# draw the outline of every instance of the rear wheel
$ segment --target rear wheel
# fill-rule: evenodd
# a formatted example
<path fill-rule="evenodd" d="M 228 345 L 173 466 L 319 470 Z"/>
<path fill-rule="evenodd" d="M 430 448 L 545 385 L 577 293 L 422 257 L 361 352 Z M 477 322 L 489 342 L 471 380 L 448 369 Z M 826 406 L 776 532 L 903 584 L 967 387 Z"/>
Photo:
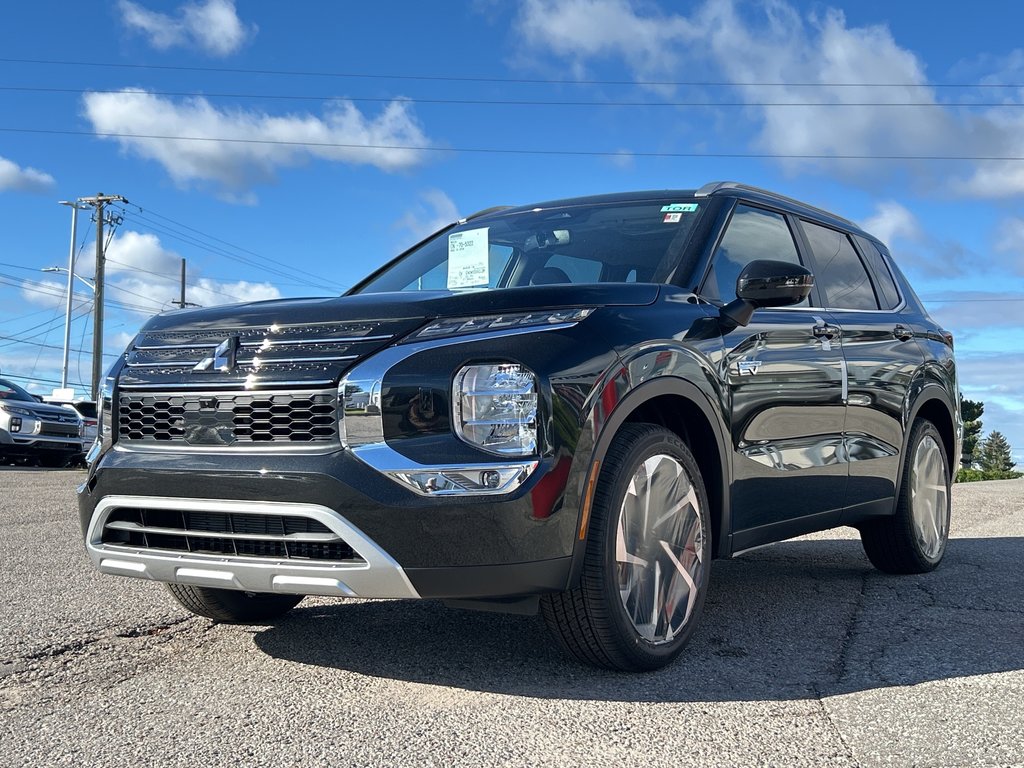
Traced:
<path fill-rule="evenodd" d="M 615 438 L 603 463 L 593 502 L 581 585 L 575 589 L 542 597 L 541 607 L 545 620 L 565 650 L 580 660 L 597 666 L 626 671 L 655 670 L 671 662 L 682 650 L 697 623 L 707 589 L 710 561 L 710 531 L 707 518 L 708 502 L 700 472 L 690 450 L 673 432 L 651 424 L 626 424 Z"/>
<path fill-rule="evenodd" d="M 871 521 L 861 526 L 861 537 L 866 554 L 875 567 L 885 572 L 898 574 L 925 573 L 937 567 L 943 556 L 948 542 L 951 509 L 950 476 L 947 455 L 941 435 L 930 421 L 919 419 L 913 423 L 904 465 L 898 502 L 893 516 Z"/>
<path fill-rule="evenodd" d="M 296 595 L 247 592 L 172 583 L 164 584 L 174 598 L 185 608 L 196 615 L 226 623 L 256 623 L 270 620 L 280 617 L 300 602 L 304 596 Z"/>

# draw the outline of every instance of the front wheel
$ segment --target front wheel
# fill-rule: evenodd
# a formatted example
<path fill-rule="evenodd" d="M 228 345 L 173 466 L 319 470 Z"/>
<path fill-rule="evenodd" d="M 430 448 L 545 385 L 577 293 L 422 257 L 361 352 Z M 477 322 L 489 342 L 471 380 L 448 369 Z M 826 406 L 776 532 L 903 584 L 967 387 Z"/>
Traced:
<path fill-rule="evenodd" d="M 258 623 L 278 618 L 299 603 L 304 596 L 300 595 L 257 593 L 172 583 L 164 584 L 173 597 L 186 609 L 199 616 L 225 623 Z"/>
<path fill-rule="evenodd" d="M 903 470 L 899 497 L 894 515 L 866 523 L 860 527 L 864 550 L 873 565 L 884 572 L 898 574 L 926 573 L 937 567 L 943 556 L 948 542 L 951 509 L 950 474 L 947 457 L 942 436 L 930 421 L 919 419 L 913 423 Z"/>
<path fill-rule="evenodd" d="M 602 466 L 592 505 L 581 586 L 565 592 L 543 596 L 541 604 L 544 619 L 565 650 L 581 661 L 606 668 L 627 671 L 655 670 L 669 664 L 682 650 L 697 624 L 707 590 L 710 562 L 710 534 L 707 497 L 698 466 L 687 445 L 669 430 L 650 424 L 626 424 L 615 437 Z"/>

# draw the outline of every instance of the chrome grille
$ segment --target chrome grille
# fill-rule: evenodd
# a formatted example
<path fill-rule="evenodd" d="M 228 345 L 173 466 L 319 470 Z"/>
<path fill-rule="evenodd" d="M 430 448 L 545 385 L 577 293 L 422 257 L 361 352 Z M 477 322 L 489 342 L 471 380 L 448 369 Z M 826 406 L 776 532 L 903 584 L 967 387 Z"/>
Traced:
<path fill-rule="evenodd" d="M 377 351 L 393 339 L 419 325 L 421 319 L 397 319 L 191 330 L 155 330 L 142 332 L 127 353 L 126 365 L 119 377 L 119 387 L 135 389 L 256 389 L 289 385 L 325 386 L 337 382 L 342 372 L 356 361 Z M 231 349 L 229 363 L 221 366 L 214 364 L 214 357 L 226 342 Z"/>
<path fill-rule="evenodd" d="M 176 443 L 194 446 L 218 447 L 239 444 L 330 444 L 339 442 L 337 396 L 335 391 L 311 392 L 251 392 L 171 393 L 121 392 L 118 398 L 118 439 L 131 445 Z"/>
<path fill-rule="evenodd" d="M 101 542 L 109 546 L 267 559 L 354 562 L 364 562 L 342 538 L 321 522 L 304 516 L 143 508 L 115 508 L 104 522 Z"/>

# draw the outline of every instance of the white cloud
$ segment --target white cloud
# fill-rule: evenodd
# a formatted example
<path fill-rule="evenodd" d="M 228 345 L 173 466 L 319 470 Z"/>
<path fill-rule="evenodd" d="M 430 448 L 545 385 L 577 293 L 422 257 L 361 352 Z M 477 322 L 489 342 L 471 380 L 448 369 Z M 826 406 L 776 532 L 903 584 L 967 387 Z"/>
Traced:
<path fill-rule="evenodd" d="M 117 233 L 106 249 L 106 298 L 137 314 L 148 315 L 171 308 L 180 295 L 180 255 L 164 247 L 156 235 L 127 230 Z M 280 292 L 272 283 L 247 281 L 222 282 L 198 275 L 193 266 L 186 278 L 186 300 L 204 306 L 280 298 Z M 62 306 L 66 284 L 44 279 L 22 287 L 23 296 L 33 303 L 44 306 Z M 94 245 L 86 247 L 76 267 L 76 272 L 89 280 L 95 271 Z M 91 295 L 75 293 L 80 299 L 90 299 Z M 36 289 L 45 286 L 45 293 Z"/>
<path fill-rule="evenodd" d="M 914 214 L 904 206 L 894 201 L 884 201 L 877 204 L 875 213 L 862 223 L 862 228 L 888 245 L 898 238 L 918 240 L 922 237 L 922 230 Z"/>
<path fill-rule="evenodd" d="M 451 224 L 460 218 L 455 204 L 441 189 L 430 189 L 421 193 L 417 202 L 409 209 L 403 215 L 395 224 L 396 228 L 407 231 L 417 242 L 447 225 Z"/>
<path fill-rule="evenodd" d="M 922 292 L 922 298 L 932 316 L 944 327 L 953 332 L 956 337 L 971 335 L 976 331 L 987 332 L 990 337 L 993 328 L 1018 331 L 1023 329 L 1018 327 L 1024 320 L 1019 318 L 1024 307 L 1024 292 L 1011 290 L 997 291 L 981 291 L 959 290 L 939 292 Z M 1021 379 L 1014 379 L 1014 386 L 1019 387 Z"/>
<path fill-rule="evenodd" d="M 673 71 L 680 60 L 678 47 L 698 40 L 700 31 L 694 23 L 682 16 L 653 12 L 646 14 L 638 14 L 629 0 L 524 0 L 519 18 L 519 26 L 525 41 L 534 44 L 543 44 L 556 54 L 573 61 L 580 72 L 588 59 L 605 56 L 619 56 L 640 76 L 649 77 Z"/>
<path fill-rule="evenodd" d="M 997 252 L 1007 254 L 1011 256 L 1010 266 L 1019 274 L 1024 275 L 1024 219 L 1017 217 L 1011 217 L 1001 222 L 997 229 L 995 248 Z"/>
<path fill-rule="evenodd" d="M 128 29 L 143 34 L 154 48 L 164 50 L 175 47 L 196 47 L 212 55 L 223 57 L 238 51 L 247 40 L 256 33 L 256 25 L 246 25 L 239 19 L 233 0 L 209 0 L 187 3 L 179 7 L 174 15 L 150 10 L 131 0 L 120 0 L 119 5 L 122 20 Z"/>
<path fill-rule="evenodd" d="M 946 185 L 948 192 L 981 198 L 1024 195 L 1024 165 L 1015 162 L 977 161 L 949 164 L 909 161 L 818 160 L 815 156 L 951 156 L 984 157 L 1024 156 L 1024 114 L 993 108 L 974 108 L 941 103 L 928 80 L 923 62 L 912 51 L 899 45 L 885 25 L 850 27 L 842 11 L 830 9 L 804 17 L 785 0 L 773 0 L 739 11 L 734 0 L 709 0 L 689 16 L 664 11 L 654 4 L 637 0 L 523 0 L 517 23 L 523 39 L 536 50 L 548 51 L 580 71 L 585 64 L 613 57 L 623 59 L 637 80 L 726 79 L 740 96 L 756 126 L 755 148 L 766 153 L 810 157 L 779 161 L 790 170 L 817 167 L 864 182 L 903 169 L 930 186 Z M 764 106 L 764 101 L 796 103 L 801 106 Z M 867 87 L 863 83 L 898 83 L 896 87 Z M 810 105 L 806 102 L 849 104 L 845 107 Z M 806 84 L 767 87 L 764 83 Z M 923 106 L 888 106 L 910 102 Z"/>
<path fill-rule="evenodd" d="M 957 353 L 960 383 L 965 395 L 970 399 L 983 401 L 985 405 L 982 421 L 985 434 L 994 430 L 1002 431 L 1013 447 L 1015 460 L 1024 467 L 1024 399 L 1021 395 L 1018 384 L 1024 377 L 1024 355 L 1004 352 L 994 353 Z"/>
<path fill-rule="evenodd" d="M 24 299 L 38 306 L 56 308 L 66 306 L 66 278 L 63 282 L 47 278 L 21 281 L 21 294 Z M 91 302 L 93 293 L 80 284 L 74 288 L 74 301 L 79 305 L 83 302 Z"/>
<path fill-rule="evenodd" d="M 424 162 L 424 152 L 413 149 L 397 149 L 385 147 L 421 146 L 429 143 L 407 101 L 395 99 L 374 117 L 367 117 L 350 101 L 340 100 L 327 104 L 322 117 L 309 113 L 274 116 L 255 110 L 221 110 L 202 97 L 174 101 L 136 89 L 115 93 L 88 93 L 83 96 L 85 113 L 97 133 L 193 137 L 188 139 L 110 137 L 126 151 L 159 162 L 176 182 L 183 185 L 195 181 L 213 182 L 229 193 L 241 190 L 253 183 L 271 181 L 278 167 L 295 166 L 314 158 L 351 164 L 371 165 L 386 171 L 398 171 Z"/>
<path fill-rule="evenodd" d="M 0 157 L 0 191 L 15 191 L 35 193 L 43 193 L 52 190 L 56 182 L 51 175 L 31 167 L 21 167 L 4 157 Z"/>
<path fill-rule="evenodd" d="M 618 149 L 613 156 L 606 158 L 612 166 L 621 170 L 632 170 L 635 166 L 635 155 L 631 150 L 623 149 Z"/>
<path fill-rule="evenodd" d="M 886 244 L 904 270 L 911 273 L 919 273 L 923 278 L 934 279 L 936 275 L 949 276 L 959 276 L 993 268 L 992 264 L 979 258 L 977 254 L 957 240 L 939 238 L 929 233 L 910 210 L 896 201 L 883 201 L 875 205 L 875 212 L 861 223 L 862 228 Z"/>

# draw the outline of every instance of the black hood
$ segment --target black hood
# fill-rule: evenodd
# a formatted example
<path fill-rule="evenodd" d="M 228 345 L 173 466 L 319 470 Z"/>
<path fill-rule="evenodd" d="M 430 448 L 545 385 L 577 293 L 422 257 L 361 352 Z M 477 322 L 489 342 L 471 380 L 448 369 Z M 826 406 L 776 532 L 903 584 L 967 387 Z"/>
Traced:
<path fill-rule="evenodd" d="M 574 307 L 649 305 L 657 299 L 659 287 L 652 284 L 609 284 L 582 285 L 562 284 L 459 293 L 417 291 L 355 295 L 336 297 L 283 299 L 168 312 L 155 317 L 143 327 L 143 331 L 194 330 L 359 321 L 416 319 L 423 321 L 439 317 L 451 317 Z"/>
<path fill-rule="evenodd" d="M 330 298 L 286 299 L 172 312 L 159 315 L 146 324 L 127 353 L 119 379 L 120 387 L 155 390 L 253 388 L 292 386 L 323 387 L 337 382 L 346 369 L 436 318 L 485 315 L 549 309 L 652 304 L 657 298 L 660 287 L 650 284 L 595 284 L 539 286 L 455 294 L 447 292 L 410 292 L 356 295 Z"/>

